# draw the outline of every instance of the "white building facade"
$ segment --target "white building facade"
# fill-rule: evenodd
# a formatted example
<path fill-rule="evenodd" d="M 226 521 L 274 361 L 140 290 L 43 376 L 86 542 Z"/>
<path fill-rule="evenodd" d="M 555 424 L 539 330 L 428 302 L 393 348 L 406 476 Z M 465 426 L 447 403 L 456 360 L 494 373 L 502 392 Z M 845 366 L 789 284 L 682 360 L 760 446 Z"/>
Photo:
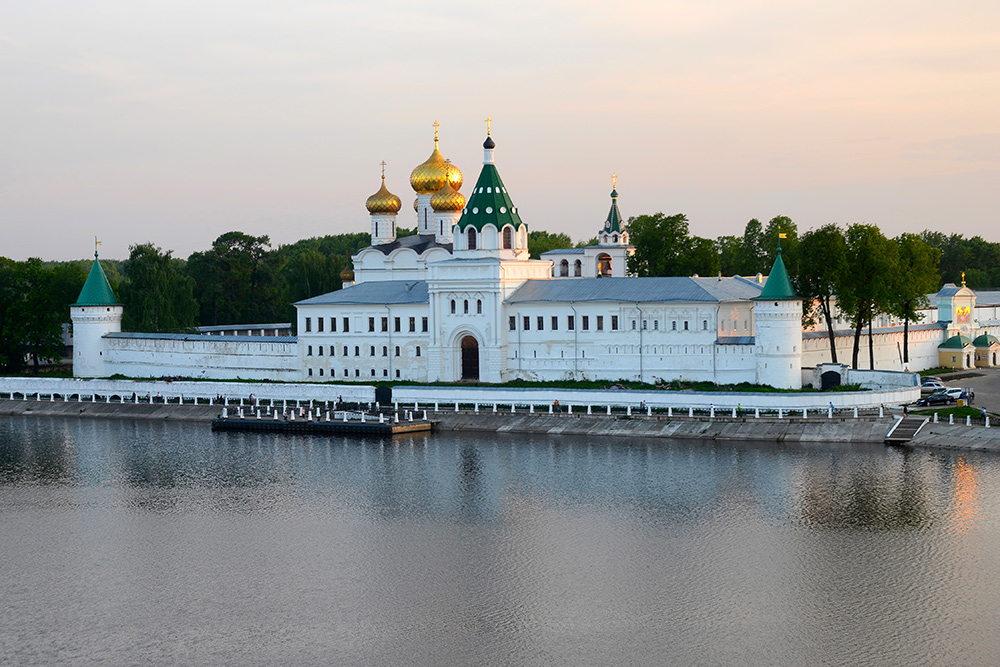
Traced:
<path fill-rule="evenodd" d="M 685 277 L 641 278 L 627 276 L 627 260 L 634 250 L 618 208 L 618 191 L 613 189 L 610 210 L 592 247 L 550 251 L 539 260 L 529 259 L 527 230 L 493 160 L 496 143 L 487 135 L 482 169 L 468 196 L 462 194 L 463 178 L 459 169 L 442 156 L 436 131 L 433 153 L 410 174 L 418 234 L 398 238 L 397 220 L 403 202 L 387 188 L 384 170 L 380 189 L 365 202 L 370 216 L 372 245 L 355 254 L 341 290 L 297 302 L 296 336 L 239 336 L 120 333 L 121 308 L 97 263 L 73 311 L 76 376 L 182 377 L 328 382 L 507 382 L 513 380 L 682 380 L 765 384 L 785 388 L 801 388 L 804 368 L 832 361 L 826 330 L 816 327 L 802 331 L 802 302 L 793 289 L 779 252 L 769 277 Z M 914 371 L 939 365 L 939 347 L 956 334 L 983 341 L 975 360 L 996 359 L 999 298 L 977 306 L 973 291 L 946 285 L 923 322 L 910 327 L 910 362 L 904 363 L 899 355 L 902 327 L 891 321 L 875 329 L 876 368 Z M 838 362 L 850 361 L 851 335 L 836 322 Z"/>

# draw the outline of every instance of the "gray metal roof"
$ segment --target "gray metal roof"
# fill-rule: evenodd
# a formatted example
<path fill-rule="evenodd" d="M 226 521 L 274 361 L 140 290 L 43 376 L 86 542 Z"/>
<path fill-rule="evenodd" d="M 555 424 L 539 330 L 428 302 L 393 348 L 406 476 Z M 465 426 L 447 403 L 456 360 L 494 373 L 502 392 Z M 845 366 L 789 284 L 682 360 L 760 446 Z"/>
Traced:
<path fill-rule="evenodd" d="M 731 336 L 727 337 L 719 336 L 716 342 L 721 345 L 755 345 L 755 336 Z"/>
<path fill-rule="evenodd" d="M 188 341 L 211 342 L 217 343 L 222 342 L 248 342 L 293 344 L 297 342 L 297 337 L 291 336 L 242 336 L 199 334 L 146 333 L 142 332 L 112 332 L 104 335 L 105 338 L 128 339 L 173 340 Z"/>
<path fill-rule="evenodd" d="M 585 254 L 585 248 L 567 248 L 565 249 L 554 249 L 540 254 L 540 256 L 543 256 L 551 254 L 568 255 Z"/>
<path fill-rule="evenodd" d="M 964 287 L 957 286 L 953 283 L 945 283 L 939 291 L 935 296 L 943 297 L 947 297 L 954 296 L 960 292 Z"/>
<path fill-rule="evenodd" d="M 984 290 L 982 291 L 976 290 L 977 305 L 1000 305 L 1000 291 L 990 290 Z"/>
<path fill-rule="evenodd" d="M 293 305 L 339 305 L 408 304 L 429 303 L 427 281 L 398 280 L 396 281 L 379 281 L 367 282 L 352 286 L 297 302 Z"/>
<path fill-rule="evenodd" d="M 255 323 L 247 324 L 215 325 L 197 327 L 199 332 L 221 331 L 235 329 L 289 329 L 293 326 L 287 322 L 285 323 L 265 323 L 259 324 Z"/>
<path fill-rule="evenodd" d="M 437 243 L 435 235 L 431 234 L 425 235 L 413 235 L 397 238 L 394 242 L 386 244 L 370 246 L 370 247 L 387 255 L 399 248 L 408 248 L 414 251 L 419 255 L 430 248 L 437 247 L 443 248 L 451 252 L 453 248 L 453 244 L 443 244 Z"/>
<path fill-rule="evenodd" d="M 653 277 L 642 278 L 625 277 L 621 278 L 585 278 L 550 280 L 528 280 L 507 299 L 508 303 L 553 302 L 602 302 L 655 303 L 669 302 L 692 303 L 713 303 L 732 300 L 748 300 L 760 294 L 762 286 L 744 280 L 731 278 Z"/>

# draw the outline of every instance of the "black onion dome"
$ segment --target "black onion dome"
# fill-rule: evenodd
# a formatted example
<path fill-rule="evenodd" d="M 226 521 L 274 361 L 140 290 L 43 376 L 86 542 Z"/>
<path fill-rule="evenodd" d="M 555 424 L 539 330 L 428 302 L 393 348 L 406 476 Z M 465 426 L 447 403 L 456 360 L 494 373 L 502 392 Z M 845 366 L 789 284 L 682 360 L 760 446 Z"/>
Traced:
<path fill-rule="evenodd" d="M 495 147 L 495 143 L 490 135 L 489 135 L 483 145 L 484 149 L 494 149 Z"/>

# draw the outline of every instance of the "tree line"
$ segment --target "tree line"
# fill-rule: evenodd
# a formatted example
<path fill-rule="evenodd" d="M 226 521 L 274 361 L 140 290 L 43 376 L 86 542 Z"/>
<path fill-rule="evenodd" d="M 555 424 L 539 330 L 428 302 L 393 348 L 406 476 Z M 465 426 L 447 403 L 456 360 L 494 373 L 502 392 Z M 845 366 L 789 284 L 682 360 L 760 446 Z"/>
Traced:
<path fill-rule="evenodd" d="M 822 320 L 832 329 L 832 302 L 837 301 L 855 329 L 854 367 L 857 361 L 861 331 L 883 312 L 903 319 L 907 326 L 925 303 L 925 294 L 936 291 L 942 282 L 960 282 L 963 270 L 970 288 L 1000 287 L 1000 243 L 928 231 L 886 239 L 874 225 L 825 226 L 799 236 L 795 222 L 779 215 L 765 224 L 752 218 L 741 235 L 709 239 L 691 235 L 687 216 L 656 214 L 632 217 L 627 226 L 636 251 L 629 264 L 629 272 L 642 276 L 767 274 L 774 261 L 780 233 L 783 259 L 795 286 L 810 307 L 804 315 L 804 323 Z M 220 235 L 209 248 L 181 259 L 151 243 L 135 244 L 125 260 L 101 259 L 102 266 L 119 300 L 125 304 L 122 326 L 125 331 L 188 332 L 199 326 L 294 321 L 293 302 L 342 288 L 340 273 L 349 266 L 350 256 L 371 243 L 368 233 L 329 235 L 273 247 L 269 237 L 234 231 Z M 0 371 L 14 372 L 62 357 L 62 328 L 90 270 L 91 261 L 45 262 L 35 257 L 21 263 L 0 257 Z M 532 258 L 553 249 L 596 244 L 596 238 L 574 243 L 568 234 L 530 231 L 529 247 Z M 399 228 L 399 237 L 416 233 L 416 229 Z M 831 336 L 832 360 L 838 359 Z"/>
<path fill-rule="evenodd" d="M 888 239 L 874 224 L 826 225 L 799 235 L 797 226 L 789 217 L 777 216 L 765 224 L 754 218 L 747 223 L 742 236 L 721 236 L 714 240 L 691 236 L 687 219 L 683 214 L 668 216 L 661 213 L 634 217 L 629 222 L 630 240 L 637 248 L 629 263 L 629 272 L 642 276 L 693 275 L 766 275 L 774 263 L 780 241 L 783 262 L 799 295 L 803 297 L 803 325 L 825 322 L 833 362 L 839 361 L 834 336 L 836 308 L 854 330 L 851 366 L 858 368 L 861 338 L 867 327 L 869 363 L 874 368 L 874 353 L 871 332 L 874 320 L 885 313 L 904 322 L 903 363 L 909 362 L 908 337 L 909 325 L 923 317 L 918 311 L 928 305 L 927 294 L 937 291 L 944 282 L 960 282 L 964 271 L 968 286 L 982 288 L 1000 284 L 1000 243 L 990 243 L 977 236 L 972 238 L 926 231 L 921 234 L 906 233 Z"/>

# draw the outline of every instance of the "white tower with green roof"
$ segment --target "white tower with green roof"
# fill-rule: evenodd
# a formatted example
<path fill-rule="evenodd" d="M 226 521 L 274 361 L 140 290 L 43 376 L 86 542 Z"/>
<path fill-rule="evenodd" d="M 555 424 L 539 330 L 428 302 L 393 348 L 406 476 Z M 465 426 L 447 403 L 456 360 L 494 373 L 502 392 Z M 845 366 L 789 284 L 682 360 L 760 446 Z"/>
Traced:
<path fill-rule="evenodd" d="M 757 383 L 780 388 L 800 389 L 802 385 L 801 372 L 802 350 L 802 300 L 795 292 L 782 259 L 779 241 L 777 256 L 761 295 L 754 298 L 754 310 L 757 376 Z"/>
<path fill-rule="evenodd" d="M 527 225 L 522 222 L 495 166 L 494 157 L 495 143 L 489 133 L 484 146 L 484 164 L 478 179 L 467 200 L 455 230 L 453 251 L 456 257 L 470 258 L 479 257 L 495 257 L 508 260 L 525 260 L 529 258 Z"/>
<path fill-rule="evenodd" d="M 90 272 L 76 303 L 71 305 L 71 319 L 73 326 L 73 372 L 75 377 L 105 377 L 105 347 L 103 338 L 107 333 L 120 332 L 123 307 L 117 300 L 98 259 L 98 254 L 95 249 L 95 259 Z"/>

